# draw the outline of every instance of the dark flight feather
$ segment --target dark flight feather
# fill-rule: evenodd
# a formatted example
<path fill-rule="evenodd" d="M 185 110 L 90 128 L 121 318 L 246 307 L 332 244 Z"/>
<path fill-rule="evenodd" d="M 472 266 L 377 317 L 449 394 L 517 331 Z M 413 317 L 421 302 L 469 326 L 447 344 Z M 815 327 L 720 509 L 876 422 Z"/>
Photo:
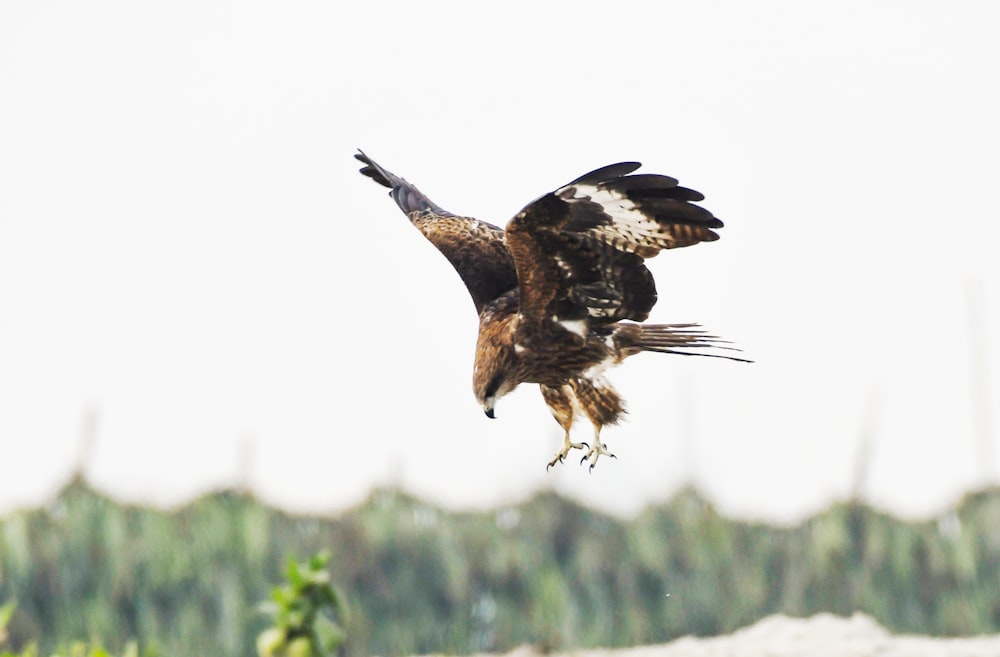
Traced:
<path fill-rule="evenodd" d="M 383 168 L 360 150 L 354 157 L 366 165 L 359 171 L 382 185 L 390 188 L 390 195 L 413 223 L 446 257 L 460 276 L 468 289 L 478 314 L 491 301 L 517 287 L 517 277 L 512 258 L 505 242 L 504 231 L 497 226 L 471 218 L 457 216 L 439 207 L 413 185 Z"/>
<path fill-rule="evenodd" d="M 544 321 L 588 318 L 593 325 L 607 324 L 626 319 L 640 322 L 646 319 L 657 298 L 653 277 L 642 262 L 664 249 L 680 247 L 719 238 L 713 230 L 724 224 L 704 208 L 690 202 L 704 198 L 699 192 L 678 186 L 677 179 L 657 174 L 632 174 L 640 165 L 629 162 L 607 166 L 586 174 L 527 205 L 507 226 L 507 238 L 521 281 L 521 319 L 535 326 Z"/>

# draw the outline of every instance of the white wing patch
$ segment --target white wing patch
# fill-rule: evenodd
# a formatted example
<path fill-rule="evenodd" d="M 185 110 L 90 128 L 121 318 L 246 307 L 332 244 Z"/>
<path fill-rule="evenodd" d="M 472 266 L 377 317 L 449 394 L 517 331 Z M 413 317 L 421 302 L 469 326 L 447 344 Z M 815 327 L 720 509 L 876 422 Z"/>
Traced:
<path fill-rule="evenodd" d="M 578 335 L 583 338 L 587 338 L 587 324 L 585 320 L 564 320 L 560 321 L 556 316 L 553 316 L 553 320 L 559 323 L 564 328 L 569 331 Z"/>
<path fill-rule="evenodd" d="M 619 250 L 632 253 L 642 250 L 647 252 L 650 246 L 655 246 L 657 250 L 671 247 L 675 240 L 672 235 L 663 231 L 663 227 L 652 217 L 643 212 L 636 204 L 621 193 L 594 185 L 576 184 L 559 189 L 555 194 L 567 202 L 580 201 L 588 201 L 599 205 L 610 218 L 609 224 L 592 227 L 587 231 L 602 241 Z"/>

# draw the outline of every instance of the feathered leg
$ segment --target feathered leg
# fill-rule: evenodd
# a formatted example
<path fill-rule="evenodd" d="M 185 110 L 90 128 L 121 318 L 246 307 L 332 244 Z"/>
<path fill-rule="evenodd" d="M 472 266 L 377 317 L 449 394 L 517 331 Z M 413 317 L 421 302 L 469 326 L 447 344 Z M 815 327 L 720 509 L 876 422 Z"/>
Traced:
<path fill-rule="evenodd" d="M 558 463 L 563 463 L 571 449 L 582 449 L 590 446 L 586 443 L 575 443 L 570 440 L 570 429 L 575 419 L 576 409 L 572 390 L 569 385 L 555 387 L 540 385 L 543 396 L 555 419 L 565 431 L 563 448 L 557 452 L 552 460 L 547 464 L 547 470 Z"/>
<path fill-rule="evenodd" d="M 571 381 L 571 388 L 582 410 L 594 426 L 594 444 L 582 458 L 581 464 L 589 459 L 591 472 L 601 455 L 617 458 L 614 454 L 607 450 L 607 446 L 600 440 L 600 433 L 603 426 L 616 423 L 625 412 L 623 402 L 618 394 L 603 377 L 598 376 L 589 379 L 579 378 Z"/>

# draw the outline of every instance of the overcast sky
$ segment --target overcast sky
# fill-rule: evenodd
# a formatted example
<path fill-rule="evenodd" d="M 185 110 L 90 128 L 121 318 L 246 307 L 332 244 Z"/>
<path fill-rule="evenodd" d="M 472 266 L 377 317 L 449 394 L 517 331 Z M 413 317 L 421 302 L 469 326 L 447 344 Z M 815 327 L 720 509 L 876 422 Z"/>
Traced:
<path fill-rule="evenodd" d="M 995 15 L 976 2 L 799 2 L 501 3 L 149 2 L 3 2 L 0 17 L 0 509 L 41 503 L 77 466 L 98 487 L 128 500 L 174 505 L 210 488 L 249 483 L 267 500 L 298 510 L 337 510 L 358 502 L 372 485 L 400 485 L 431 501 L 462 509 L 508 503 L 549 487 L 605 510 L 628 514 L 694 483 L 730 514 L 792 521 L 856 490 L 881 507 L 914 517 L 937 513 L 966 491 L 1000 479 L 998 359 L 1000 267 L 995 240 L 1000 219 L 1000 93 Z M 592 474 L 572 463 L 544 471 L 562 436 L 535 387 L 527 384 L 497 405 L 497 421 L 486 420 L 470 391 L 477 318 L 460 279 L 350 157 L 359 147 L 448 209 L 502 225 L 527 202 L 589 170 L 619 160 L 637 160 L 706 194 L 705 205 L 726 222 L 721 241 L 665 253 L 649 263 L 661 292 L 653 322 L 697 321 L 741 345 L 755 364 L 643 354 L 609 373 L 631 410 L 626 422 L 603 433 L 618 461 L 602 461 Z"/>

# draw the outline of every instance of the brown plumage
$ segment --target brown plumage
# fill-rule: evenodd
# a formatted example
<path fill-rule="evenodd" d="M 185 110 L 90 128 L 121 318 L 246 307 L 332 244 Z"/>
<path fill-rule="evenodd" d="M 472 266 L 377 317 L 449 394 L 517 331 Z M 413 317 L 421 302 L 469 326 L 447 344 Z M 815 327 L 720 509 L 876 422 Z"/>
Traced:
<path fill-rule="evenodd" d="M 643 262 L 663 250 L 716 240 L 723 223 L 695 202 L 703 200 L 701 193 L 679 186 L 675 179 L 657 174 L 633 174 L 639 163 L 620 163 L 597 169 L 533 201 L 509 221 L 505 229 L 471 218 L 456 216 L 435 205 L 417 189 L 359 152 L 355 157 L 366 165 L 360 172 L 384 186 L 413 224 L 445 255 L 467 285 L 480 319 L 473 378 L 474 394 L 489 418 L 493 418 L 495 402 L 521 383 L 538 383 L 548 406 L 565 433 L 564 444 L 548 466 L 563 461 L 571 449 L 589 447 L 581 461 L 591 459 L 591 469 L 602 454 L 613 456 L 599 438 L 601 427 L 618 422 L 624 411 L 624 402 L 602 374 L 606 368 L 642 351 L 743 359 L 721 351 L 732 349 L 694 324 L 642 324 L 657 300 L 653 277 Z M 580 410 L 594 426 L 594 445 L 570 442 L 570 429 Z"/>

